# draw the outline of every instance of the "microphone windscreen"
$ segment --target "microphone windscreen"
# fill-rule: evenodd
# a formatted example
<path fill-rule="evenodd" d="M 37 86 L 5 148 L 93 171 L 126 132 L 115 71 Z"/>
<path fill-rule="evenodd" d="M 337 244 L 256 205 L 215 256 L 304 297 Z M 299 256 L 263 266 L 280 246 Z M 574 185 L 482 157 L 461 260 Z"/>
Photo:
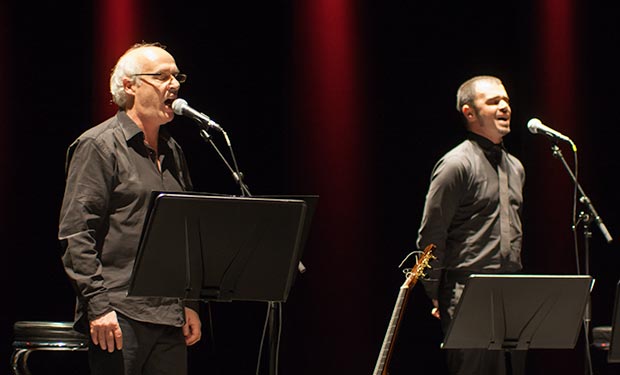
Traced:
<path fill-rule="evenodd" d="M 531 133 L 536 134 L 538 133 L 538 130 L 542 123 L 539 119 L 535 118 L 532 118 L 532 119 L 528 121 L 527 127 Z"/>
<path fill-rule="evenodd" d="M 188 105 L 187 101 L 181 98 L 176 98 L 173 102 L 171 106 L 175 114 L 179 115 L 183 115 L 184 110 Z"/>

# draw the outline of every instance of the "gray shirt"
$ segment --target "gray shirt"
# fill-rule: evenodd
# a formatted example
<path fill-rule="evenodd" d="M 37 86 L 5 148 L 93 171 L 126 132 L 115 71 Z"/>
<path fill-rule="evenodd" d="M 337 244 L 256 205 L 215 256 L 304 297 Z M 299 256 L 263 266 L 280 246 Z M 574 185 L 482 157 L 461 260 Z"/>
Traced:
<path fill-rule="evenodd" d="M 64 253 L 62 258 L 65 269 L 76 291 L 78 302 L 76 313 L 76 328 L 82 330 L 87 329 L 87 321 L 97 318 L 113 310 L 139 321 L 176 326 L 182 326 L 184 322 L 183 306 L 180 300 L 171 298 L 127 297 L 127 292 L 143 225 L 152 191 L 181 191 L 191 189 L 191 181 L 181 147 L 161 127 L 158 146 L 158 155 L 144 143 L 144 134 L 124 111 L 118 111 L 117 115 L 85 132 L 70 146 L 67 155 L 67 175 L 65 192 L 60 215 L 59 237 Z M 157 156 L 161 164 L 161 172 L 157 166 Z"/>
<path fill-rule="evenodd" d="M 522 239 L 521 210 L 523 201 L 522 192 L 525 179 L 524 168 L 519 160 L 505 151 L 501 145 L 495 145 L 485 138 L 470 133 L 469 138 L 443 156 L 434 167 L 426 200 L 421 224 L 418 235 L 417 246 L 421 249 L 432 243 L 437 246 L 433 254 L 438 258 L 431 263 L 431 269 L 428 274 L 430 280 L 423 282 L 430 298 L 437 299 L 438 282 L 444 270 L 460 271 L 476 273 L 506 273 L 517 272 L 522 268 L 520 256 Z M 510 218 L 510 251 L 506 257 L 500 254 L 500 225 L 499 183 L 497 163 L 502 156 L 506 162 L 509 188 Z"/>

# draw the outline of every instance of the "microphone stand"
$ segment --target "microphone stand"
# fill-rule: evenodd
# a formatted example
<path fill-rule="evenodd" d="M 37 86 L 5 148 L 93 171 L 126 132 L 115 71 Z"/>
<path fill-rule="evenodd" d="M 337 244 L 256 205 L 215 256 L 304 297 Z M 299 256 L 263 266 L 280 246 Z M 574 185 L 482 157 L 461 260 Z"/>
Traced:
<path fill-rule="evenodd" d="M 584 267 L 586 276 L 590 274 L 589 258 L 590 248 L 589 242 L 592 237 L 592 232 L 590 228 L 592 221 L 597 225 L 607 242 L 611 243 L 613 239 L 610 234 L 605 225 L 579 183 L 576 177 L 565 160 L 559 147 L 554 143 L 551 148 L 554 157 L 558 158 L 562 163 L 566 171 L 567 171 L 580 195 L 579 202 L 585 205 L 587 212 L 582 211 L 579 215 L 579 219 L 576 224 L 572 229 L 575 230 L 577 225 L 581 222 L 583 227 L 584 249 L 585 254 L 584 258 Z M 588 293 L 583 319 L 585 339 L 586 339 L 586 349 L 587 363 L 589 367 L 589 374 L 593 374 L 590 354 L 589 341 L 589 328 L 591 320 L 591 298 Z"/>
<path fill-rule="evenodd" d="M 234 169 L 223 155 L 219 149 L 213 141 L 211 136 L 204 127 L 200 131 L 200 136 L 214 148 L 216 152 L 223 161 L 228 169 L 231 173 L 235 181 L 239 185 L 242 197 L 250 197 L 251 194 L 247 186 L 243 180 L 243 173 L 240 172 L 232 149 L 230 141 L 226 132 L 222 130 L 221 131 L 225 138 L 227 144 L 229 148 L 233 159 Z"/>
<path fill-rule="evenodd" d="M 279 344 L 282 321 L 281 302 L 268 301 L 268 315 L 267 322 L 269 327 L 267 336 L 269 347 L 269 375 L 277 375 L 278 371 L 278 360 Z M 213 141 L 211 136 L 207 131 L 207 125 L 202 125 L 200 132 L 201 137 L 213 147 L 218 155 L 222 159 L 240 188 L 243 197 L 250 197 L 252 196 L 247 186 L 243 180 L 243 173 L 240 172 L 230 140 L 227 134 L 224 130 L 220 130 L 224 136 L 233 161 L 234 169 L 227 160 Z M 257 367 L 257 375 L 258 375 L 260 367 L 260 355 L 259 355 Z M 275 329 L 277 323 L 278 325 L 278 330 Z"/>
<path fill-rule="evenodd" d="M 562 163 L 572 180 L 581 196 L 579 199 L 580 202 L 585 205 L 589 213 L 589 218 L 588 222 L 593 221 L 599 228 L 604 237 L 608 243 L 611 243 L 613 239 L 610 234 L 605 225 L 602 219 L 598 214 L 590 200 L 585 193 L 563 156 L 557 144 L 553 144 L 552 148 L 553 156 L 561 160 Z M 592 236 L 586 236 L 587 241 Z"/>

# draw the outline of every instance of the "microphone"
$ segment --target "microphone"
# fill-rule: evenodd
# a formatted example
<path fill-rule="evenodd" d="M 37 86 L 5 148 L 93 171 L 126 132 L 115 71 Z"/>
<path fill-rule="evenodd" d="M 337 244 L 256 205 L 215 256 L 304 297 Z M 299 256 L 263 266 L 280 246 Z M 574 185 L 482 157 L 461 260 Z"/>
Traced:
<path fill-rule="evenodd" d="M 543 124 L 540 120 L 536 118 L 532 118 L 532 119 L 528 121 L 527 127 L 531 133 L 536 134 L 542 134 L 547 136 L 552 139 L 561 140 L 573 144 L 572 140 L 568 137 L 559 132 L 548 127 Z"/>
<path fill-rule="evenodd" d="M 179 115 L 183 115 L 189 117 L 198 122 L 221 132 L 224 132 L 222 127 L 205 114 L 194 109 L 188 105 L 187 101 L 181 98 L 178 98 L 173 101 L 171 106 L 175 114 Z"/>

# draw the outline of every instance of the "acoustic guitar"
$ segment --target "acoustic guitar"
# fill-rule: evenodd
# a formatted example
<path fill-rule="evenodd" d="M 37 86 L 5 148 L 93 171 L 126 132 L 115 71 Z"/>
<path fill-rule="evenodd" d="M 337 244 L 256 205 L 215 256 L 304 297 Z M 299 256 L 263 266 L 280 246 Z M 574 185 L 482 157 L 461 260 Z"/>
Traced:
<path fill-rule="evenodd" d="M 387 371 L 393 350 L 396 336 L 410 292 L 413 287 L 416 283 L 419 277 L 424 276 L 424 271 L 429 265 L 430 260 L 434 258 L 432 251 L 437 247 L 433 244 L 429 244 L 425 249 L 413 268 L 406 275 L 406 279 L 400 288 L 399 292 L 392 314 L 376 365 L 374 370 L 373 375 L 388 375 Z"/>

